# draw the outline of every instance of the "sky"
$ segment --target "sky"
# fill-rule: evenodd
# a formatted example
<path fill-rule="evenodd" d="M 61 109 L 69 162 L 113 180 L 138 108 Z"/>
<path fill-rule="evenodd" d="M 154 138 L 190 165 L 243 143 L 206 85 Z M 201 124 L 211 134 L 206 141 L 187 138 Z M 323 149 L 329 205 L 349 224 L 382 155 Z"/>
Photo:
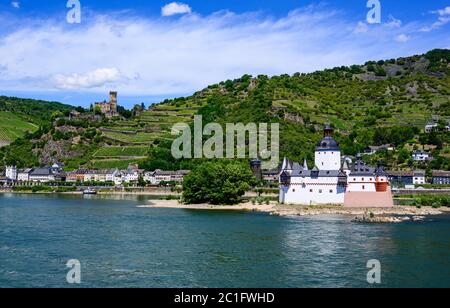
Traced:
<path fill-rule="evenodd" d="M 119 104 L 129 107 L 142 101 L 148 105 L 169 98 L 189 95 L 211 84 L 249 74 L 256 76 L 260 74 L 272 75 L 308 72 L 345 65 L 362 64 L 369 60 L 388 59 L 423 53 L 435 48 L 450 48 L 450 1 L 362 0 L 309 1 L 277 0 L 187 0 L 178 2 L 153 0 L 110 0 L 106 1 L 80 0 L 48 0 L 44 1 L 26 0 L 0 0 L 0 95 L 5 95 L 50 100 L 87 107 L 93 102 L 107 99 L 109 90 L 119 91 Z M 373 23 L 366 17 L 373 7 L 367 2 L 378 2 L 380 6 L 380 22 Z M 79 2 L 81 14 L 72 14 Z"/>

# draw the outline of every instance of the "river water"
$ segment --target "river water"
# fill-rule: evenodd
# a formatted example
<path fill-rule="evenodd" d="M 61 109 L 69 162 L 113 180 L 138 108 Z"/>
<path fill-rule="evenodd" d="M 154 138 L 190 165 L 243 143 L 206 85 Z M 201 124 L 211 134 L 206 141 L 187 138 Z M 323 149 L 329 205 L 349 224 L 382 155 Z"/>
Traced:
<path fill-rule="evenodd" d="M 450 287 L 450 215 L 429 218 L 422 222 L 410 222 L 399 224 L 358 224 L 350 222 L 351 217 L 329 216 L 286 218 L 257 213 L 251 213 L 138 208 L 146 200 L 133 198 L 113 199 L 95 196 L 27 195 L 0 194 L 0 287 L 74 287 L 66 282 L 67 260 L 77 259 L 81 264 L 81 287 L 373 287 L 366 280 L 368 260 L 377 259 L 381 264 L 381 287 Z"/>

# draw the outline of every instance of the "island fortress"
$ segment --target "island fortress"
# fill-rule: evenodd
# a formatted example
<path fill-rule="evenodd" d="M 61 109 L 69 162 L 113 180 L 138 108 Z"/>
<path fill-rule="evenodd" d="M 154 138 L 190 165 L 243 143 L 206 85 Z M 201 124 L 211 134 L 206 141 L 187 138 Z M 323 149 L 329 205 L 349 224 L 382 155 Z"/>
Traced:
<path fill-rule="evenodd" d="M 315 153 L 315 167 L 310 171 L 305 159 L 303 166 L 284 158 L 280 175 L 280 203 L 287 204 L 317 205 L 322 204 L 336 204 L 348 207 L 393 207 L 393 201 L 388 176 L 381 165 L 375 168 L 366 165 L 360 158 L 349 168 L 347 161 L 342 162 L 339 145 L 332 136 L 333 132 L 332 128 L 328 124 L 324 130 L 324 138 L 318 143 Z"/>

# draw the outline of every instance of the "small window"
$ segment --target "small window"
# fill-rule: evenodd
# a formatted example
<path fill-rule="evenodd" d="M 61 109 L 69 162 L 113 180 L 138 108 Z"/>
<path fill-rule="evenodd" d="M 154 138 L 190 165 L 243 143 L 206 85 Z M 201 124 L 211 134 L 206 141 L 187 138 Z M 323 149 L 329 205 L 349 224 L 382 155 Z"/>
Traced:
<path fill-rule="evenodd" d="M 333 193 L 333 190 L 328 191 L 331 193 Z"/>
<path fill-rule="evenodd" d="M 321 188 L 319 191 L 319 193 L 322 193 L 323 192 Z"/>
<path fill-rule="evenodd" d="M 313 189 L 310 189 L 310 193 L 314 192 L 313 191 Z"/>
<path fill-rule="evenodd" d="M 362 189 L 365 190 L 365 185 L 364 186 L 363 184 Z"/>
<path fill-rule="evenodd" d="M 297 190 L 293 189 L 292 192 L 295 192 Z"/>

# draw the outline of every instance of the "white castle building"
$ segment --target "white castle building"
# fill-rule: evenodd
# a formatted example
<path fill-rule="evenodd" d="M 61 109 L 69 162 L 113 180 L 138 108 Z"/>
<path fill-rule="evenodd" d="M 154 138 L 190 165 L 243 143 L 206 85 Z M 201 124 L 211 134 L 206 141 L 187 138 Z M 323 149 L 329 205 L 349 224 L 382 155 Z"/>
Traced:
<path fill-rule="evenodd" d="M 280 174 L 280 203 L 287 204 L 315 205 L 322 204 L 340 204 L 350 207 L 389 207 L 393 205 L 388 178 L 382 167 L 373 168 L 368 166 L 360 159 L 355 163 L 353 167 L 349 168 L 347 162 L 342 163 L 339 145 L 332 136 L 333 131 L 331 127 L 327 125 L 324 130 L 324 138 L 318 143 L 315 153 L 315 167 L 309 171 L 306 161 L 302 167 L 299 163 L 292 162 L 285 157 Z"/>

